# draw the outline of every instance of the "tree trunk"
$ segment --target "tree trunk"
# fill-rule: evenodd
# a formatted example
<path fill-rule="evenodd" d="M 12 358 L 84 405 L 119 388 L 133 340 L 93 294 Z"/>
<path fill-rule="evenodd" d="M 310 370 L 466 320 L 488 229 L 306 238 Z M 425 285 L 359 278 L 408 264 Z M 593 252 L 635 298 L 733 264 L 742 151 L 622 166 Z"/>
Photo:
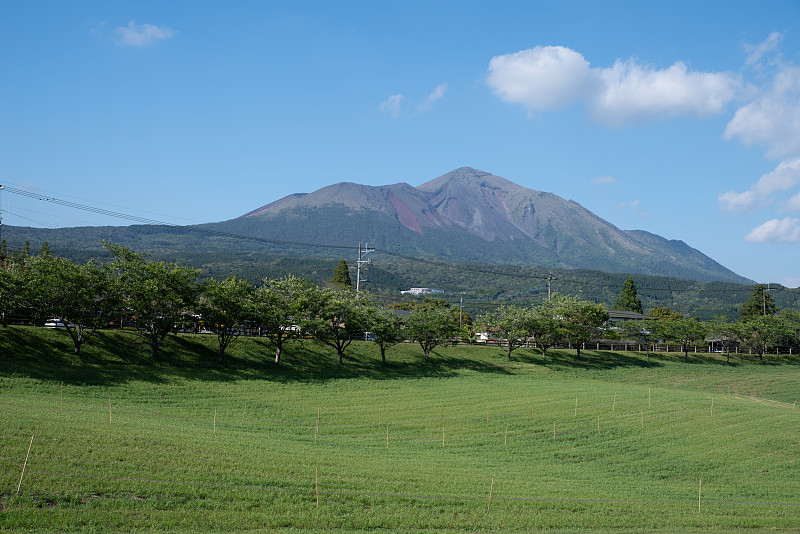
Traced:
<path fill-rule="evenodd" d="M 576 346 L 576 359 L 580 359 L 581 355 L 581 345 L 579 342 Z"/>
<path fill-rule="evenodd" d="M 510 360 L 511 360 L 512 345 L 510 341 L 509 341 L 508 345 L 507 354 L 507 359 Z"/>
<path fill-rule="evenodd" d="M 280 342 L 276 344 L 275 361 L 276 365 L 280 363 L 280 361 L 282 350 L 282 342 L 281 344 Z"/>
<path fill-rule="evenodd" d="M 381 356 L 382 360 L 382 364 L 385 365 L 386 363 L 385 348 L 382 344 L 380 347 Z"/>
<path fill-rule="evenodd" d="M 339 349 L 337 349 L 338 363 L 341 364 L 343 363 L 343 351 Z"/>

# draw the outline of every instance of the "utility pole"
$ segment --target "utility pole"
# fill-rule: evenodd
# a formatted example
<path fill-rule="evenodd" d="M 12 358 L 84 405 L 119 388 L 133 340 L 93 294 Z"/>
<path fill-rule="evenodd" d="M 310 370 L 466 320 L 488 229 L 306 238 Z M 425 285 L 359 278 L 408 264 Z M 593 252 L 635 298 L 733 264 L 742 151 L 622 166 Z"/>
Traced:
<path fill-rule="evenodd" d="M 364 257 L 371 252 L 372 252 L 376 249 L 370 249 L 365 243 L 365 247 L 363 250 L 360 242 L 359 244 L 358 252 L 357 269 L 356 294 L 358 294 L 360 290 L 360 283 L 367 280 L 362 279 L 361 274 L 361 268 L 362 264 L 367 264 L 371 263 L 371 259 L 362 259 L 362 252 Z"/>
<path fill-rule="evenodd" d="M 548 285 L 548 300 L 551 300 L 551 281 L 553 280 L 557 280 L 557 278 L 553 276 L 551 270 L 548 274 L 548 279 L 547 277 Z"/>

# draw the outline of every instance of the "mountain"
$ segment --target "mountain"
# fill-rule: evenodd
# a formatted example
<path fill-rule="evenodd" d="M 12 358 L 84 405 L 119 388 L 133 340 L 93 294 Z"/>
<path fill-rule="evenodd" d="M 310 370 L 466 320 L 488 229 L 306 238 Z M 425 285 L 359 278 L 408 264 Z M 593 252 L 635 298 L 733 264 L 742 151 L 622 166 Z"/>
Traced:
<path fill-rule="evenodd" d="M 187 227 L 147 226 L 68 228 L 51 230 L 4 226 L 3 238 L 9 237 L 9 248 L 48 241 L 55 252 L 79 260 L 98 256 L 102 240 L 117 242 L 140 252 L 203 264 L 202 256 L 224 258 L 223 264 L 265 254 L 271 257 L 308 257 L 329 258 L 350 255 L 359 242 L 389 253 L 461 263 L 503 264 L 561 269 L 585 269 L 617 273 L 645 274 L 685 279 L 753 284 L 682 241 L 671 240 L 640 230 L 624 231 L 597 216 L 574 201 L 568 201 L 554 194 L 532 190 L 491 174 L 464 166 L 416 187 L 404 183 L 382 186 L 369 186 L 346 182 L 331 185 L 313 192 L 289 195 L 231 220 Z M 251 239 L 229 238 L 226 234 L 246 235 Z M 297 246 L 301 242 L 320 246 Z"/>
<path fill-rule="evenodd" d="M 681 241 L 671 240 L 640 230 L 624 231 L 597 216 L 576 202 L 566 200 L 554 194 L 532 190 L 486 172 L 464 166 L 415 188 L 405 183 L 383 186 L 368 186 L 345 182 L 328 186 L 311 193 L 290 195 L 229 221 L 204 225 L 208 229 L 313 243 L 353 244 L 360 242 L 388 251 L 442 258 L 457 261 L 535 265 L 557 268 L 578 268 L 669 276 L 707 281 L 711 280 L 746 283 L 751 281 L 733 272 Z"/>

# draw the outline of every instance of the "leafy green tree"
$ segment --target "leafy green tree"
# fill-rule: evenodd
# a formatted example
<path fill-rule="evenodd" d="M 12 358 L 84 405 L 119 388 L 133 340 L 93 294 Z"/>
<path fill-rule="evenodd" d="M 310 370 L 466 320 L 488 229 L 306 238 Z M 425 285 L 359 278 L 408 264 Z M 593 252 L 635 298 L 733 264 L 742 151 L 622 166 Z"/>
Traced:
<path fill-rule="evenodd" d="M 311 307 L 310 303 L 317 290 L 304 280 L 298 277 L 291 275 L 280 279 L 265 279 L 263 285 L 256 289 L 253 299 L 253 306 L 252 313 L 254 321 L 259 325 L 260 333 L 268 337 L 275 347 L 275 363 L 280 364 L 285 342 L 300 335 L 300 324 L 310 311 Z"/>
<path fill-rule="evenodd" d="M 621 292 L 612 309 L 622 311 L 629 311 L 643 314 L 641 302 L 637 295 L 635 284 L 631 276 L 629 276 L 623 284 Z"/>
<path fill-rule="evenodd" d="M 655 319 L 660 320 L 676 320 L 680 319 L 684 316 L 680 313 L 664 307 L 655 306 L 648 315 Z"/>
<path fill-rule="evenodd" d="M 457 324 L 453 319 L 452 315 L 447 308 L 433 310 L 428 308 L 421 307 L 414 310 L 405 320 L 407 332 L 410 338 L 418 343 L 422 349 L 426 360 L 437 346 L 447 345 L 457 333 Z"/>
<path fill-rule="evenodd" d="M 6 256 L 6 260 L 0 268 L 0 321 L 4 327 L 6 325 L 10 316 L 17 313 L 24 304 L 26 297 L 26 293 L 29 288 L 23 278 L 29 258 L 24 259 L 11 257 Z"/>
<path fill-rule="evenodd" d="M 650 355 L 650 351 L 649 351 L 654 329 L 651 321 L 628 320 L 622 323 L 622 332 L 625 337 L 636 341 L 645 346 L 647 358 L 649 359 Z"/>
<path fill-rule="evenodd" d="M 128 309 L 138 330 L 149 341 L 152 359 L 157 359 L 159 350 L 168 334 L 173 332 L 182 312 L 194 306 L 198 291 L 196 281 L 199 274 L 198 270 L 164 262 L 147 261 L 144 256 L 117 244 L 106 243 L 105 245 L 114 258 L 111 268 L 115 276 L 115 285 L 124 307 Z"/>
<path fill-rule="evenodd" d="M 795 349 L 800 348 L 800 311 L 796 310 L 791 310 L 783 309 L 778 316 L 781 320 L 783 324 L 783 342 Z"/>
<path fill-rule="evenodd" d="M 400 323 L 400 317 L 391 310 L 381 309 L 376 310 L 372 309 L 367 315 L 368 324 L 367 326 L 372 336 L 372 340 L 377 344 L 381 353 L 382 364 L 386 364 L 386 358 L 385 353 L 386 349 L 398 343 L 404 339 L 404 334 L 402 326 Z"/>
<path fill-rule="evenodd" d="M 737 325 L 740 338 L 745 347 L 759 356 L 759 359 L 763 362 L 763 356 L 769 346 L 780 342 L 781 338 L 785 333 L 785 328 L 783 322 L 779 317 L 772 315 L 761 315 L 746 319 L 740 320 Z"/>
<path fill-rule="evenodd" d="M 335 269 L 331 281 L 330 281 L 333 286 L 339 288 L 352 288 L 352 282 L 350 278 L 348 265 L 344 259 L 341 259 Z"/>
<path fill-rule="evenodd" d="M 496 311 L 485 314 L 479 318 L 479 322 L 486 331 L 496 334 L 500 337 L 505 340 L 507 348 L 507 358 L 511 360 L 512 351 L 526 343 L 530 335 L 530 310 L 515 306 L 504 305 L 498 308 Z"/>
<path fill-rule="evenodd" d="M 772 296 L 765 285 L 761 284 L 756 284 L 750 294 L 748 300 L 744 302 L 740 308 L 741 318 L 745 320 L 751 319 L 758 316 L 767 315 L 771 316 L 777 314 L 777 307 Z"/>
<path fill-rule="evenodd" d="M 33 259 L 25 273 L 26 283 L 30 289 L 28 306 L 38 311 L 36 315 L 60 319 L 64 322 L 66 331 L 72 339 L 75 354 L 80 354 L 81 348 L 103 323 L 107 322 L 106 316 L 116 307 L 117 301 L 112 286 L 108 269 L 90 262 L 84 265 L 75 265 L 66 259 L 53 256 L 47 251 Z"/>
<path fill-rule="evenodd" d="M 681 348 L 685 355 L 685 359 L 688 360 L 689 347 L 700 342 L 705 342 L 706 328 L 700 321 L 695 318 L 682 318 L 673 320 L 665 320 L 654 322 L 653 325 L 656 330 L 665 340 L 675 342 L 681 345 Z"/>
<path fill-rule="evenodd" d="M 576 346 L 576 356 L 579 360 L 581 353 L 581 348 L 584 343 L 596 338 L 599 330 L 609 319 L 609 312 L 601 305 L 573 297 L 559 296 L 554 304 L 562 321 L 564 337 Z"/>
<path fill-rule="evenodd" d="M 220 362 L 224 361 L 227 348 L 240 334 L 245 321 L 251 316 L 253 288 L 247 281 L 230 277 L 220 282 L 210 279 L 202 286 L 197 310 L 208 328 L 217 334 L 218 341 Z"/>
<path fill-rule="evenodd" d="M 727 317 L 723 316 L 715 316 L 707 325 L 709 335 L 715 338 L 715 341 L 719 341 L 726 355 L 726 361 L 730 363 L 730 349 L 734 342 L 738 339 L 739 331 L 736 324 L 728 321 Z"/>
<path fill-rule="evenodd" d="M 338 362 L 343 363 L 344 352 L 354 339 L 366 330 L 368 325 L 367 305 L 365 301 L 350 291 L 344 289 L 324 288 L 311 292 L 309 303 L 309 313 L 303 324 L 303 329 L 308 332 L 320 343 L 330 346 L 336 350 Z"/>
<path fill-rule="evenodd" d="M 543 359 L 545 359 L 547 350 L 565 339 L 566 335 L 563 318 L 559 316 L 560 311 L 557 305 L 559 301 L 557 294 L 553 299 L 533 307 L 529 319 L 529 334 L 534 338 L 537 345 L 542 352 Z"/>

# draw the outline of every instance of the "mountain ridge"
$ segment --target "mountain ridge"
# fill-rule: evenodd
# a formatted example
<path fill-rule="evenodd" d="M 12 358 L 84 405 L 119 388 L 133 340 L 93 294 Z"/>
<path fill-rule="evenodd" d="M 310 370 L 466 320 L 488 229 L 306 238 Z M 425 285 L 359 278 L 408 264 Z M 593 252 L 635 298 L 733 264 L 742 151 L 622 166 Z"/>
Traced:
<path fill-rule="evenodd" d="M 334 218 L 358 219 L 364 237 L 358 241 L 382 242 L 384 247 L 406 248 L 405 252 L 429 254 L 438 249 L 450 259 L 473 261 L 478 259 L 511 263 L 573 268 L 602 268 L 611 272 L 629 272 L 747 283 L 751 281 L 737 274 L 680 240 L 670 240 L 643 230 L 622 230 L 593 213 L 574 200 L 566 200 L 552 193 L 533 190 L 487 172 L 467 167 L 462 167 L 414 187 L 404 182 L 381 186 L 371 186 L 345 182 L 329 185 L 310 193 L 292 194 L 256 209 L 230 221 L 215 224 L 221 227 L 236 227 L 245 220 L 250 228 L 260 227 L 266 234 L 286 231 L 290 219 L 302 227 L 302 235 L 315 240 L 345 235 L 330 232 Z M 453 240 L 463 246 L 482 249 L 481 253 L 455 249 Z"/>

